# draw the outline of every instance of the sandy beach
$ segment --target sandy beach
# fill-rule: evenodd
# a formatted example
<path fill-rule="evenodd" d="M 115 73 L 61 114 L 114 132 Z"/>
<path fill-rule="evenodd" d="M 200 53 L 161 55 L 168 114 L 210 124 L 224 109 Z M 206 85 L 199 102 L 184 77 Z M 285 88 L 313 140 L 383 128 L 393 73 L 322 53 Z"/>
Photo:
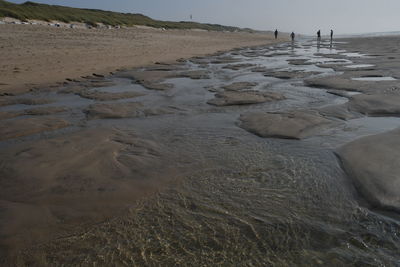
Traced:
<path fill-rule="evenodd" d="M 140 27 L 121 29 L 74 29 L 35 25 L 6 25 L 0 25 L 0 94 L 18 94 L 34 88 L 63 82 L 67 79 L 79 79 L 83 76 L 95 74 L 106 74 L 121 68 L 129 68 L 149 65 L 158 62 L 170 62 L 182 58 L 205 55 L 240 47 L 274 43 L 272 35 L 260 34 L 215 32 L 210 32 L 195 30 L 164 30 Z"/>
<path fill-rule="evenodd" d="M 400 248 L 398 211 L 400 207 L 398 195 L 400 89 L 398 37 L 362 38 L 317 41 L 311 38 L 300 39 L 293 43 L 272 40 L 264 35 L 241 33 L 224 33 L 193 31 L 166 31 L 150 29 L 94 30 L 60 29 L 26 25 L 0 25 L 5 33 L 0 38 L 2 56 L 8 60 L 1 61 L 0 138 L 0 266 L 105 266 L 188 265 L 192 266 L 239 265 L 269 266 L 324 265 L 396 265 Z"/>

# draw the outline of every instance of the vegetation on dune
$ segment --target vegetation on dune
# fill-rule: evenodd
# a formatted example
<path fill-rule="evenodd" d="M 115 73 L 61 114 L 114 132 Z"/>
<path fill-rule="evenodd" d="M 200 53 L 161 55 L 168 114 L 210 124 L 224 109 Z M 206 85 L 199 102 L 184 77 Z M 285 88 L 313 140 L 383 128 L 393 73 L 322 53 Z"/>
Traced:
<path fill-rule="evenodd" d="M 236 27 L 224 26 L 216 24 L 204 24 L 200 23 L 183 21 L 179 22 L 162 21 L 154 20 L 141 14 L 122 13 L 92 9 L 83 9 L 61 6 L 34 3 L 29 1 L 22 4 L 16 4 L 1 0 L 0 1 L 0 17 L 10 17 L 25 21 L 32 19 L 36 20 L 51 21 L 55 20 L 67 23 L 74 22 L 79 22 L 86 23 L 90 25 L 95 25 L 98 23 L 114 26 L 121 25 L 128 26 L 141 25 L 159 28 L 174 29 L 198 29 L 220 31 L 252 31 L 249 29 L 241 29 Z"/>

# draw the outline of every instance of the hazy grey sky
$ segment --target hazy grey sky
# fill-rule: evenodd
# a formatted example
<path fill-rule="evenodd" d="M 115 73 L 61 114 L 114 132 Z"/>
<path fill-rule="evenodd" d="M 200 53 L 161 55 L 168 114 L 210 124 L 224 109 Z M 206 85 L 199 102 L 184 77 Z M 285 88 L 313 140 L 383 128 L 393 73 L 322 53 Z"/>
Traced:
<path fill-rule="evenodd" d="M 328 32 L 331 28 L 337 33 L 357 33 L 391 31 L 400 31 L 400 0 L 267 0 L 147 0 L 34 0 L 35 2 L 89 8 L 93 8 L 134 13 L 141 13 L 156 19 L 177 21 L 188 20 L 191 13 L 195 21 L 245 27 L 262 30 L 271 30 L 277 28 L 283 31 L 311 34 L 321 29 L 323 34 Z M 25 1 L 13 0 L 11 2 L 20 3 Z"/>

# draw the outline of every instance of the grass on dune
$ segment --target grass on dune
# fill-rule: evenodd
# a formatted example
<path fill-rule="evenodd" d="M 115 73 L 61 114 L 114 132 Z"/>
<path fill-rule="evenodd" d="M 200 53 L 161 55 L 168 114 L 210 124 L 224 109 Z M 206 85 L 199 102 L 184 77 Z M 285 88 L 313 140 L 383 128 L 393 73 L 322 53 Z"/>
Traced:
<path fill-rule="evenodd" d="M 122 13 L 107 11 L 92 9 L 83 9 L 61 6 L 33 3 L 35 2 L 26 2 L 22 4 L 16 4 L 1 0 L 0 1 L 0 17 L 10 17 L 25 21 L 31 19 L 47 21 L 51 21 L 55 20 L 67 23 L 74 22 L 79 22 L 86 23 L 90 25 L 96 25 L 97 23 L 101 23 L 112 26 L 121 25 L 130 26 L 137 25 L 152 26 L 150 27 L 173 29 L 198 29 L 218 31 L 252 31 L 249 29 L 241 29 L 236 27 L 224 26 L 216 24 L 205 24 L 193 22 L 175 22 L 154 20 L 141 14 Z"/>

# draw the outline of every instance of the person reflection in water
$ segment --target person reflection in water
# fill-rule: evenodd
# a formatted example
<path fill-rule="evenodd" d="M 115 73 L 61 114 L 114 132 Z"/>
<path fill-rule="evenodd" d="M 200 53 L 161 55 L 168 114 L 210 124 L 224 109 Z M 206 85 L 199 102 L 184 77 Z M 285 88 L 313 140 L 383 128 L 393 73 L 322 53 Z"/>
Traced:
<path fill-rule="evenodd" d="M 321 36 L 321 32 L 319 29 L 317 32 L 317 50 L 318 52 L 320 48 Z"/>
<path fill-rule="evenodd" d="M 293 54 L 294 52 L 294 46 L 295 34 L 293 31 L 290 35 L 291 39 L 291 50 Z"/>
<path fill-rule="evenodd" d="M 275 39 L 277 39 L 278 35 L 278 30 L 276 29 L 274 33 Z"/>

